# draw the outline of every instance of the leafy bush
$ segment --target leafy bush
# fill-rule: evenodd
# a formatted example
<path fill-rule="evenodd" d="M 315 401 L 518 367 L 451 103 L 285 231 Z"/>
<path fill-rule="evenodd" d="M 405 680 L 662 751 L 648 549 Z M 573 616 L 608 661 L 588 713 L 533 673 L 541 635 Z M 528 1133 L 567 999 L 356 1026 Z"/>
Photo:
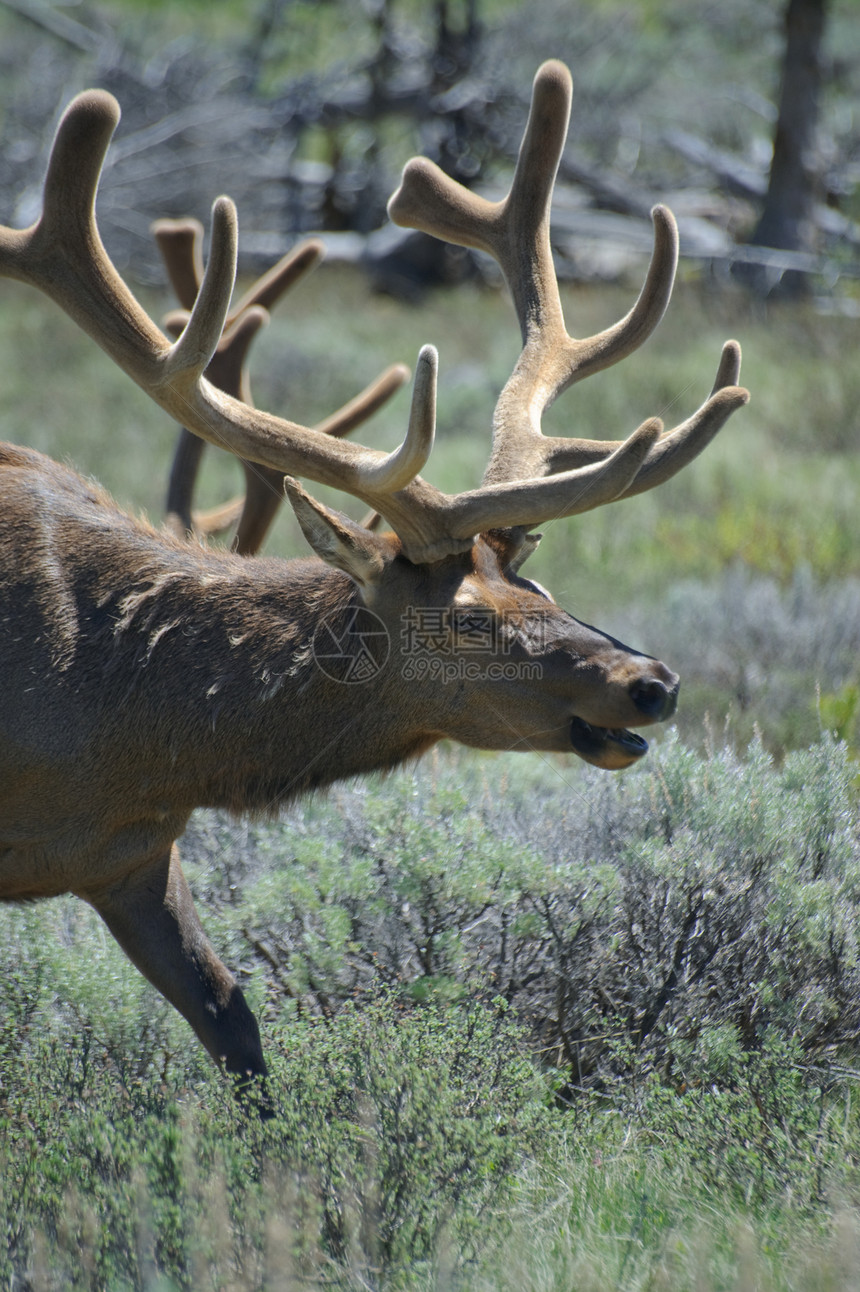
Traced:
<path fill-rule="evenodd" d="M 662 1160 L 681 1157 L 689 1171 L 715 1196 L 733 1195 L 737 1205 L 763 1205 L 788 1194 L 801 1210 L 826 1200 L 826 1186 L 832 1188 L 837 1179 L 843 1189 L 857 1186 L 857 1125 L 848 1100 L 827 1098 L 840 1083 L 807 1062 L 799 1044 L 770 1033 L 756 1051 L 745 1050 L 734 1028 L 704 1028 L 694 1042 L 670 1041 L 673 1063 L 672 1081 L 659 1080 L 651 1070 L 640 1089 L 632 1082 L 620 1096 L 630 1123 L 646 1136 L 653 1152 Z"/>

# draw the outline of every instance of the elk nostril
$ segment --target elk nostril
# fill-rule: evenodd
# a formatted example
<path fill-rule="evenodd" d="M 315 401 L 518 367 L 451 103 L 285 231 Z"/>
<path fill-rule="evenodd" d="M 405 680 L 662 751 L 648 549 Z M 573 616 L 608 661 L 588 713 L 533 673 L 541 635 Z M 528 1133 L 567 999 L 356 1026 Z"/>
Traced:
<path fill-rule="evenodd" d="M 677 682 L 671 688 L 658 679 L 647 679 L 635 683 L 631 690 L 631 697 L 637 707 L 643 715 L 658 720 L 664 720 L 674 713 L 679 688 Z"/>

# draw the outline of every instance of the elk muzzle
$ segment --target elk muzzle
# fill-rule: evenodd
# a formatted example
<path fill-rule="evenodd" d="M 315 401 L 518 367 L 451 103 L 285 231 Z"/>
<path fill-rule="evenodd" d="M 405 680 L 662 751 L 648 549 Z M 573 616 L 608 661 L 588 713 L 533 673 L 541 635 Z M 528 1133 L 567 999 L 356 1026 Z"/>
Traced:
<path fill-rule="evenodd" d="M 574 751 L 587 762 L 605 770 L 621 770 L 641 758 L 648 751 L 648 742 L 635 732 L 621 727 L 603 727 L 590 723 L 579 717 L 573 717 L 570 726 L 570 740 Z M 663 722 L 675 713 L 681 680 L 663 665 L 653 661 L 651 670 L 630 684 L 629 695 L 633 705 L 647 723 Z"/>

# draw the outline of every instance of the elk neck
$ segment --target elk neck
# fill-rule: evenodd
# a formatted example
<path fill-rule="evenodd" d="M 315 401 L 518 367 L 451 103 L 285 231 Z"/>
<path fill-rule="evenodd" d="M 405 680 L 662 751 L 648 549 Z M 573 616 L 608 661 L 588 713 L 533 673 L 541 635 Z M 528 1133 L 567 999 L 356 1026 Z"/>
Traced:
<path fill-rule="evenodd" d="M 17 767 L 69 766 L 78 785 L 119 786 L 173 811 L 202 806 L 273 812 L 296 795 L 358 773 L 387 768 L 418 754 L 434 742 L 404 710 L 392 662 L 368 680 L 351 683 L 342 673 L 351 661 L 334 659 L 324 670 L 315 657 L 314 636 L 325 622 L 332 641 L 342 640 L 360 599 L 352 580 L 316 559 L 249 558 L 173 539 L 122 513 L 97 488 L 52 463 L 51 472 L 28 470 L 38 455 L 24 450 L 20 461 L 38 498 L 0 528 L 14 552 L 6 566 L 9 595 L 27 615 L 19 646 L 33 684 L 12 700 L 0 727 L 9 726 Z M 353 635 L 344 647 L 348 653 L 360 646 Z"/>
<path fill-rule="evenodd" d="M 356 774 L 389 768 L 423 751 L 432 741 L 417 732 L 413 713 L 404 713 L 401 691 L 394 687 L 385 639 L 381 656 L 362 661 L 361 622 L 355 632 L 355 618 L 365 613 L 353 581 L 314 558 L 287 561 L 239 557 L 219 552 L 197 551 L 190 569 L 164 567 L 141 575 L 136 589 L 123 595 L 114 629 L 118 652 L 126 661 L 118 669 L 118 679 L 133 676 L 142 691 L 154 690 L 170 702 L 171 722 L 164 725 L 172 774 L 187 768 L 188 793 L 198 804 L 273 813 L 296 795 Z M 157 709 L 146 700 L 145 719 Z M 129 673 L 127 655 L 133 654 L 133 668 Z"/>

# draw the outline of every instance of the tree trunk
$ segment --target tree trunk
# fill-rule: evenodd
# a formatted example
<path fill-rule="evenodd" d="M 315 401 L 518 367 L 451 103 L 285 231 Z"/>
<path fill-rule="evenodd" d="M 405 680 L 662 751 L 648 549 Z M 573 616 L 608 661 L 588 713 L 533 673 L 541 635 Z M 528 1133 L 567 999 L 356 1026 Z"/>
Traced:
<path fill-rule="evenodd" d="M 751 243 L 790 251 L 813 251 L 815 238 L 813 212 L 817 174 L 815 141 L 822 70 L 821 52 L 828 0 L 788 0 L 785 18 L 785 45 L 777 124 L 774 138 L 773 155 L 765 204 Z M 806 284 L 805 276 L 798 273 L 784 274 L 778 285 L 780 292 L 786 294 L 802 292 Z"/>

